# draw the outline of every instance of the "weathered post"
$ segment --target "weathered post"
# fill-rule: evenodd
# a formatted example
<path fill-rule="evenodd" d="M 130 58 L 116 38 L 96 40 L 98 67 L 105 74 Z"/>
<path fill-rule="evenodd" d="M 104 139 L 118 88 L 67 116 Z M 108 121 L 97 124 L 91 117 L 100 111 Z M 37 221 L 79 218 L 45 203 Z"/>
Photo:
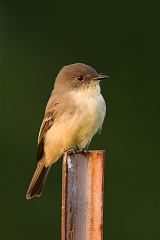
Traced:
<path fill-rule="evenodd" d="M 66 152 L 63 159 L 62 180 L 62 213 L 61 236 L 61 240 L 103 240 L 103 183 L 104 161 L 104 151 L 100 150 L 89 150 L 85 153 L 81 152 L 77 152 L 74 154 L 70 152 Z"/>

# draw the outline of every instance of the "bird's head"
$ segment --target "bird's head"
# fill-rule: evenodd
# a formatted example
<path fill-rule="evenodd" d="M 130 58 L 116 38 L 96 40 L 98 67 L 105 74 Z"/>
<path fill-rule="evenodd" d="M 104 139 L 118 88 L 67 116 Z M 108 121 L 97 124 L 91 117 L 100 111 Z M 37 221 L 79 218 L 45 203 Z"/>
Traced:
<path fill-rule="evenodd" d="M 99 85 L 99 82 L 104 79 L 106 79 L 109 77 L 103 74 L 98 74 L 95 70 L 95 69 L 85 64 L 81 63 L 74 63 L 76 64 L 71 64 L 63 67 L 58 74 L 56 78 L 54 88 L 58 90 L 62 90 L 70 91 L 78 89 L 93 87 Z"/>

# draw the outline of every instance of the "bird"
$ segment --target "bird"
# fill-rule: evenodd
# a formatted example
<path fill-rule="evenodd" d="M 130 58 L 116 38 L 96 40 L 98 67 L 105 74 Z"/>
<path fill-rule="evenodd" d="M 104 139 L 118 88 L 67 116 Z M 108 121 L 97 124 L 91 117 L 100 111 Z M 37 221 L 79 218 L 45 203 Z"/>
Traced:
<path fill-rule="evenodd" d="M 109 77 L 106 75 L 97 73 L 95 69 L 88 65 L 83 63 L 75 63 L 63 67 L 59 72 L 55 79 L 54 86 L 47 104 L 46 107 L 43 120 L 40 129 L 38 137 L 37 160 L 37 165 L 29 186 L 26 196 L 27 200 L 36 197 L 40 197 L 47 178 L 48 173 L 53 163 L 55 163 L 62 156 L 64 152 L 70 149 L 84 149 L 88 147 L 94 135 L 99 131 L 101 131 L 106 113 L 106 104 L 101 92 L 100 85 L 100 81 Z"/>

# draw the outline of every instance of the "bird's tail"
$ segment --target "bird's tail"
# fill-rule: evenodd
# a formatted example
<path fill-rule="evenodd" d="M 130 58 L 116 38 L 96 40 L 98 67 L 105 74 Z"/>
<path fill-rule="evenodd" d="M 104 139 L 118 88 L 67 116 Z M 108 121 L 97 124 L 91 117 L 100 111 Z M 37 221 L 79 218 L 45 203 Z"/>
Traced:
<path fill-rule="evenodd" d="M 42 193 L 43 187 L 45 183 L 48 173 L 50 169 L 50 167 L 45 167 L 43 160 L 40 160 L 38 163 L 35 171 L 29 186 L 26 196 L 27 199 L 30 199 L 34 197 L 40 197 L 40 196 Z"/>

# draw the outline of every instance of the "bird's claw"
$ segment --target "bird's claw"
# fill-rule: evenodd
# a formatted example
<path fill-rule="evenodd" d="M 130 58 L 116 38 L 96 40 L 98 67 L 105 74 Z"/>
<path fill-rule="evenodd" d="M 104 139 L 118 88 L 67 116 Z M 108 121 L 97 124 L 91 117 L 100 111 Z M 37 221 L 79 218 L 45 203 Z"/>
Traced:
<path fill-rule="evenodd" d="M 67 156 L 71 155 L 75 155 L 75 153 L 76 149 L 72 148 L 73 149 L 68 149 L 67 152 Z"/>
<path fill-rule="evenodd" d="M 75 148 L 67 150 L 67 155 L 75 155 L 77 152 L 77 154 L 81 154 L 85 155 L 85 158 L 88 153 L 87 149 L 83 148 L 84 149 L 81 149 L 77 147 L 78 148 Z"/>

